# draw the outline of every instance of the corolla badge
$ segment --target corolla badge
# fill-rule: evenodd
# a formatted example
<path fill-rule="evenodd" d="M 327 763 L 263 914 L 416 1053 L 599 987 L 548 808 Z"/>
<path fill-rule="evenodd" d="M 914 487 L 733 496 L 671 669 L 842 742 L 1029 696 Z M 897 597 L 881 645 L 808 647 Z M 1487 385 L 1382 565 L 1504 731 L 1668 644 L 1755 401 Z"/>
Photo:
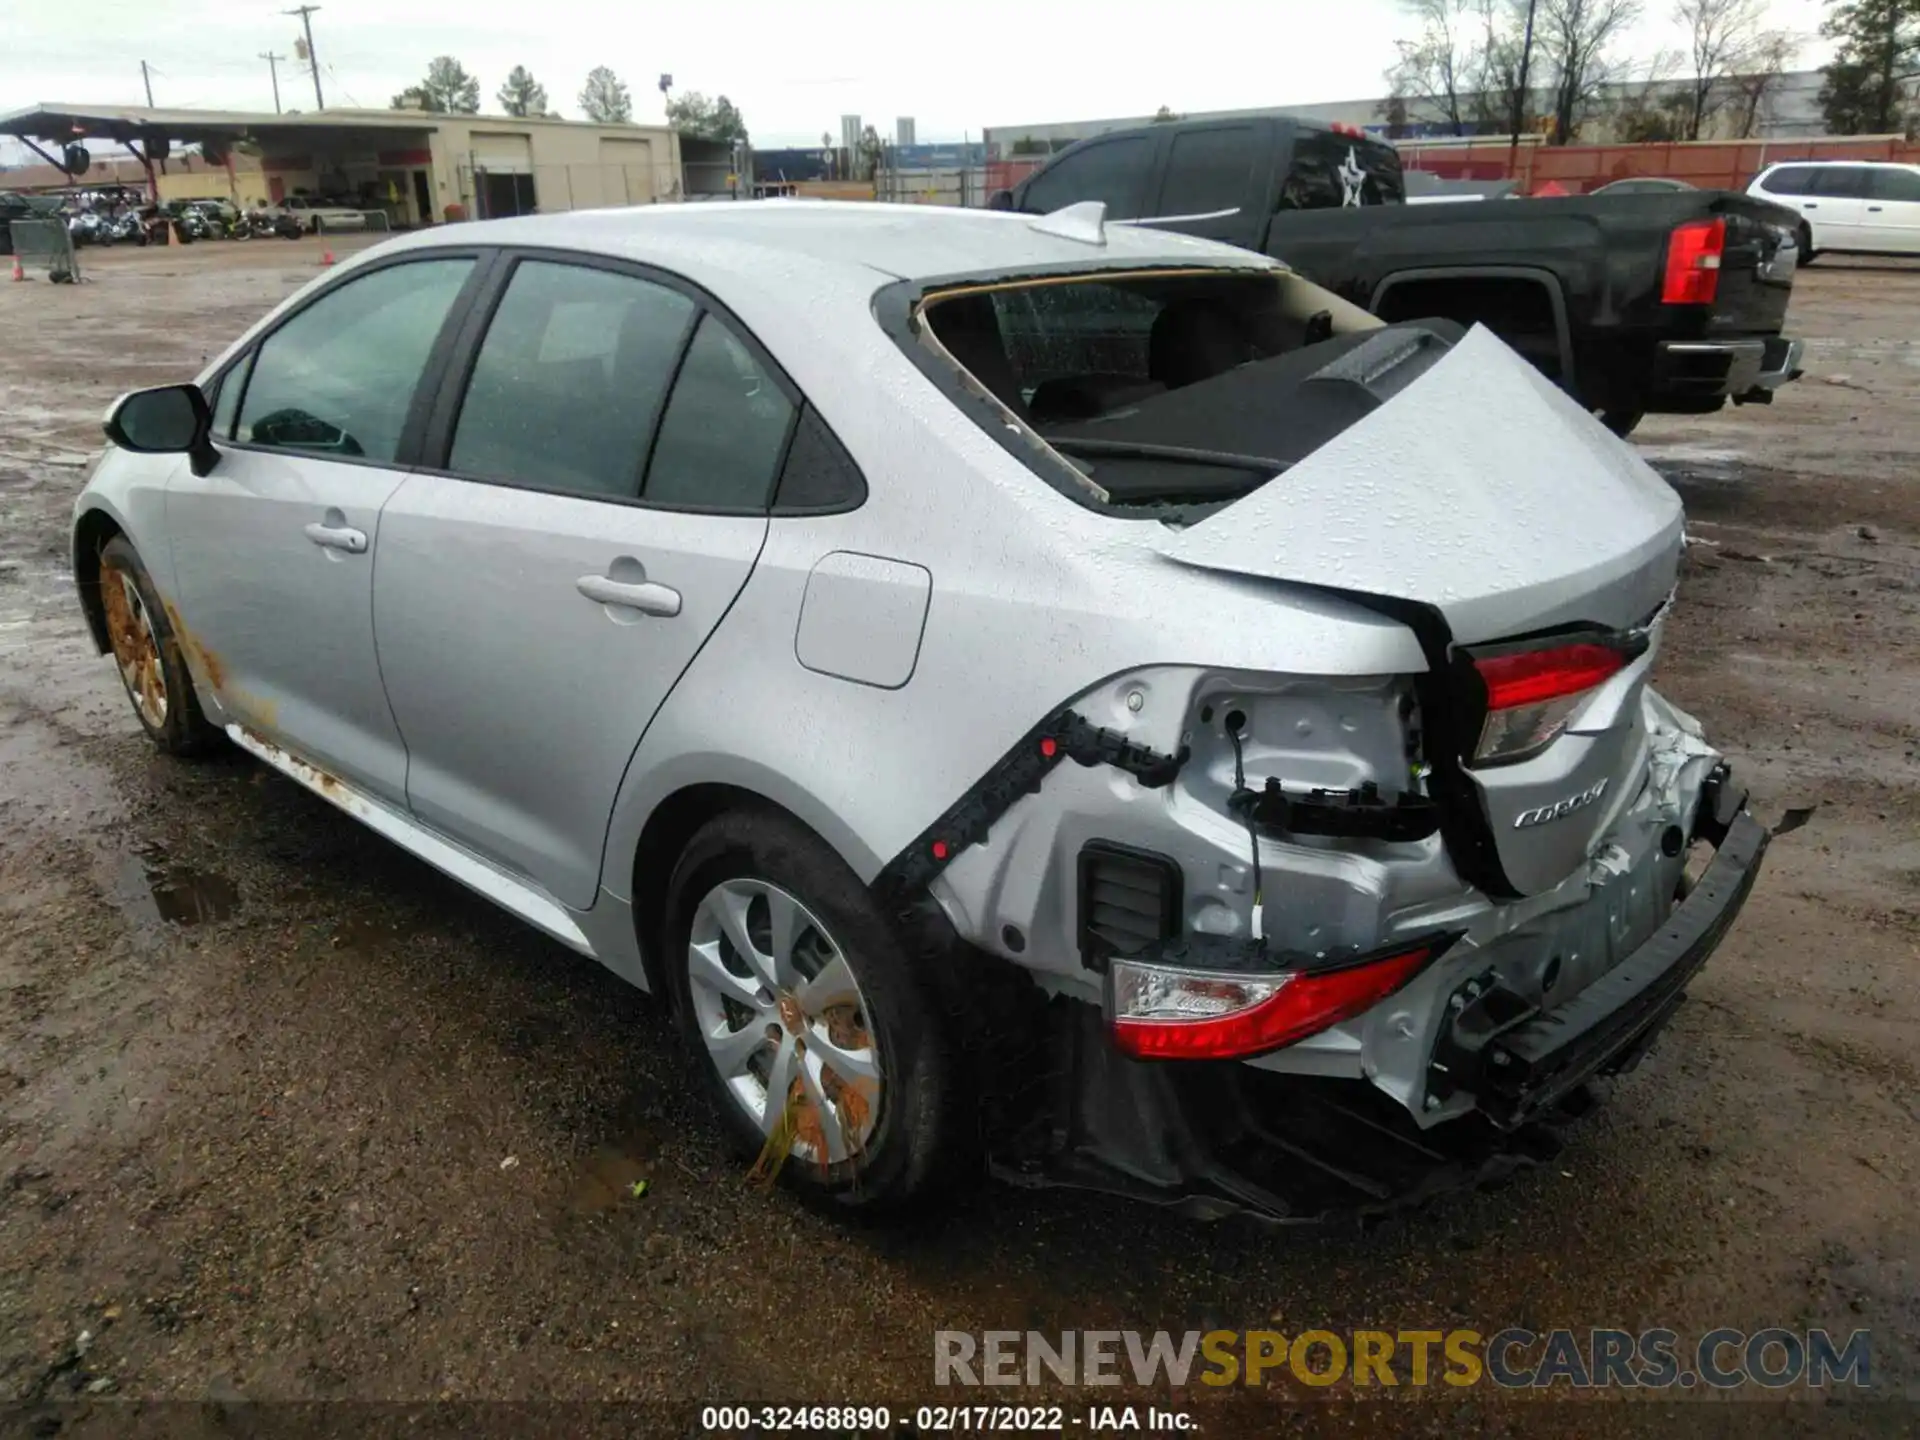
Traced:
<path fill-rule="evenodd" d="M 1604 778 L 1587 789 L 1547 805 L 1522 811 L 1514 820 L 1514 828 L 1529 828 L 1557 820 L 1586 807 L 1598 800 L 1607 789 L 1609 781 Z"/>

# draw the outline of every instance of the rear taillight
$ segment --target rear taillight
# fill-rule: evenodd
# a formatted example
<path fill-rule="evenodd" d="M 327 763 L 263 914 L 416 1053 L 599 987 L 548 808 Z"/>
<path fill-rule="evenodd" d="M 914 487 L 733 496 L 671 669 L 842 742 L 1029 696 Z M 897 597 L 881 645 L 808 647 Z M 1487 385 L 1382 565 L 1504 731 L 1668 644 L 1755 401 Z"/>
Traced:
<path fill-rule="evenodd" d="M 1427 963 L 1440 947 L 1430 943 L 1382 956 L 1371 956 L 1339 968 L 1252 973 L 1179 969 L 1119 958 L 1110 963 L 1109 1017 L 1116 1046 L 1127 1054 L 1144 1059 L 1229 1060 L 1258 1055 L 1300 1040 L 1367 1010 L 1401 987 Z"/>
<path fill-rule="evenodd" d="M 1487 691 L 1486 717 L 1474 756 L 1475 762 L 1510 762 L 1530 757 L 1556 739 L 1585 695 L 1626 666 L 1631 655 L 1609 645 L 1579 643 L 1474 659 L 1473 664 Z"/>
<path fill-rule="evenodd" d="M 1661 300 L 1665 304 L 1711 304 L 1715 299 L 1725 243 L 1726 225 L 1724 217 L 1683 223 L 1670 232 Z"/>

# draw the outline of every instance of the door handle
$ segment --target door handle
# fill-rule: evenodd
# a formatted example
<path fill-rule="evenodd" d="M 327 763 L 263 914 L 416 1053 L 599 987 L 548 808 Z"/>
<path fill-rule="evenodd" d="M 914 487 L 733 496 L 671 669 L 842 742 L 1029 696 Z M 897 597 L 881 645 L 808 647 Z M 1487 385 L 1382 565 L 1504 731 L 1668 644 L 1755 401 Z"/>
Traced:
<path fill-rule="evenodd" d="M 670 618 L 680 614 L 682 600 L 680 592 L 668 586 L 654 582 L 627 583 L 614 580 L 602 575 L 584 575 L 577 580 L 576 587 L 583 596 L 600 604 L 624 607 L 655 617 Z"/>
<path fill-rule="evenodd" d="M 1883 206 L 1873 205 L 1867 207 L 1868 213 L 1881 213 L 1883 209 Z"/>
<path fill-rule="evenodd" d="M 364 554 L 368 548 L 368 537 L 364 531 L 344 526 L 331 526 L 317 522 L 306 525 L 303 532 L 309 540 L 322 547 L 344 551 L 353 554 Z"/>
<path fill-rule="evenodd" d="M 1818 208 L 1817 203 L 1809 202 L 1803 202 L 1803 208 L 1809 210 Z"/>

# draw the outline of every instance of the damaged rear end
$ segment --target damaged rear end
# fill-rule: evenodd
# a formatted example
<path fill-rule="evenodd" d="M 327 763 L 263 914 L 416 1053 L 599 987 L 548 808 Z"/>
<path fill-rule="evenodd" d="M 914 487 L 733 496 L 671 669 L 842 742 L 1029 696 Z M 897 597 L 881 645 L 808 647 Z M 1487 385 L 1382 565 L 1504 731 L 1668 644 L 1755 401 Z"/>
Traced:
<path fill-rule="evenodd" d="M 1172 597 L 1203 595 L 1208 584 L 1263 586 L 1271 599 L 1273 668 L 1158 665 L 1112 679 L 1049 717 L 882 877 L 903 896 L 928 886 L 968 939 L 1024 965 L 1051 998 L 997 1155 L 1001 1172 L 1022 1182 L 1094 1185 L 1209 1216 L 1239 1209 L 1282 1221 L 1387 1209 L 1551 1153 L 1560 1123 L 1588 1103 L 1588 1081 L 1635 1065 L 1739 913 L 1768 844 L 1729 768 L 1695 723 L 1648 686 L 1677 573 L 1683 526 L 1678 498 L 1630 451 L 1490 334 L 1437 322 L 1381 326 L 1293 277 L 1097 276 L 1084 304 L 1068 284 L 962 289 L 923 304 L 921 343 L 960 372 L 999 440 L 1052 485 L 1112 519 L 1155 556 Z M 1289 611 L 1331 600 L 1361 608 L 1411 633 L 1420 663 L 1374 677 L 1298 674 L 1285 664 Z M 995 937 L 1050 936 L 1057 944 L 1011 954 Z"/>

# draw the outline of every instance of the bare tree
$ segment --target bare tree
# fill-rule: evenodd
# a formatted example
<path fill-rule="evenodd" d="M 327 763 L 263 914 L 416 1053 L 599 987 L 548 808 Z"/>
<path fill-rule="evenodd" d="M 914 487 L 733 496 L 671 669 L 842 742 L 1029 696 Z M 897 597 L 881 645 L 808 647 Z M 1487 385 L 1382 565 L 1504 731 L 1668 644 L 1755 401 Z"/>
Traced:
<path fill-rule="evenodd" d="M 1505 134 L 1516 125 L 1525 130 L 1530 124 L 1530 97 L 1522 92 L 1533 88 L 1528 76 L 1525 16 L 1526 0 L 1476 0 L 1475 12 L 1480 33 L 1474 56 L 1474 87 L 1469 114 L 1478 127 L 1488 127 Z"/>
<path fill-rule="evenodd" d="M 1688 32 L 1688 59 L 1692 74 L 1681 139 L 1698 140 L 1713 118 L 1734 96 L 1730 80 L 1749 69 L 1769 33 L 1762 29 L 1768 0 L 1678 0 L 1673 17 Z"/>
<path fill-rule="evenodd" d="M 1685 56 L 1673 50 L 1660 50 L 1646 64 L 1640 78 L 1624 78 L 1617 82 L 1608 107 L 1610 124 L 1617 141 L 1635 144 L 1670 142 L 1684 138 L 1693 98 L 1692 83 L 1673 78 L 1686 66 Z"/>
<path fill-rule="evenodd" d="M 1475 39 L 1476 0 L 1401 0 L 1410 20 L 1419 26 L 1414 38 L 1395 41 L 1398 60 L 1385 72 L 1389 87 L 1388 105 L 1400 102 L 1403 126 L 1406 122 L 1407 101 L 1424 110 L 1456 135 L 1468 134 L 1468 111 L 1477 83 L 1480 48 Z"/>
<path fill-rule="evenodd" d="M 1592 112 L 1608 84 L 1624 69 L 1613 53 L 1613 46 L 1642 15 L 1641 0 L 1539 0 L 1536 39 L 1542 71 L 1550 80 L 1554 145 L 1565 145 L 1574 139 L 1583 120 Z"/>
<path fill-rule="evenodd" d="M 1734 93 L 1728 107 L 1732 139 L 1752 139 L 1758 132 L 1761 116 L 1769 96 L 1777 89 L 1779 80 L 1797 58 L 1801 43 L 1788 31 L 1775 30 L 1762 33 L 1757 39 L 1740 71 L 1730 77 L 1729 88 Z"/>

